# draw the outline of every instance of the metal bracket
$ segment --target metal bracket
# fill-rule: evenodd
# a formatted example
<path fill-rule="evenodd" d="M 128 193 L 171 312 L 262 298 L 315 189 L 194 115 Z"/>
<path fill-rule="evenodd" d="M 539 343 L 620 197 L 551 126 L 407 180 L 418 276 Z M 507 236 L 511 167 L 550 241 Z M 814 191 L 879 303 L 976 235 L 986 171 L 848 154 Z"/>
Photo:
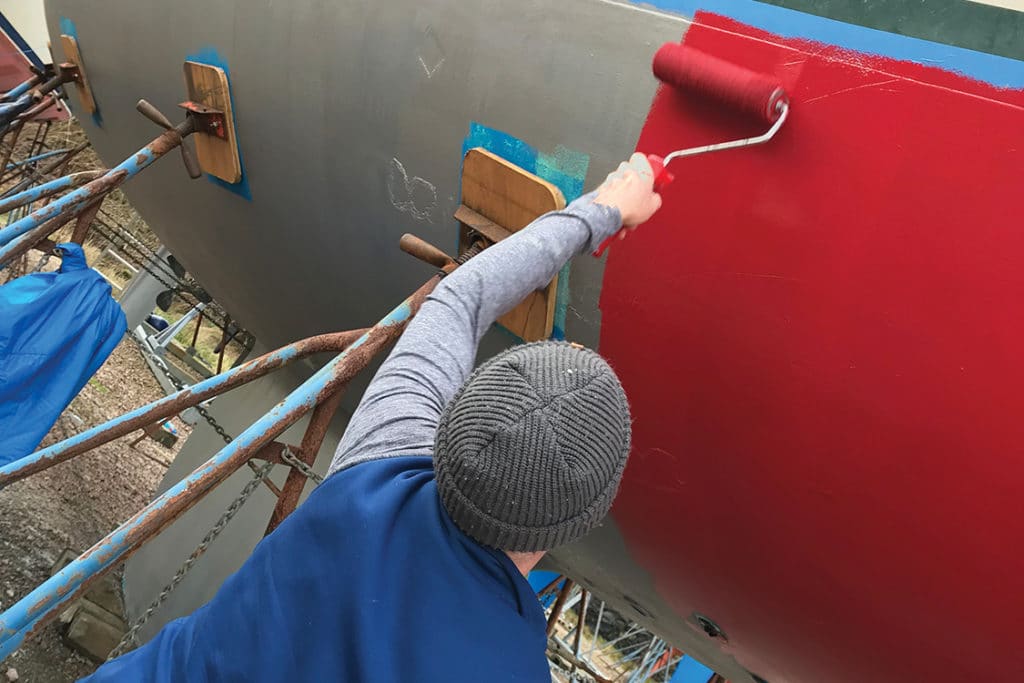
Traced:
<path fill-rule="evenodd" d="M 59 64 L 58 71 L 64 83 L 68 83 L 73 82 L 78 85 L 84 86 L 84 81 L 81 70 L 78 65 L 68 62 Z"/>
<path fill-rule="evenodd" d="M 512 232 L 485 217 L 461 203 L 453 216 L 462 225 L 465 231 L 460 237 L 461 251 L 465 250 L 474 242 L 476 237 L 483 238 L 488 246 L 511 236 Z"/>
<path fill-rule="evenodd" d="M 226 120 L 225 112 L 221 110 L 191 101 L 184 101 L 177 105 L 187 111 L 189 116 L 194 120 L 196 132 L 205 133 L 227 141 Z"/>

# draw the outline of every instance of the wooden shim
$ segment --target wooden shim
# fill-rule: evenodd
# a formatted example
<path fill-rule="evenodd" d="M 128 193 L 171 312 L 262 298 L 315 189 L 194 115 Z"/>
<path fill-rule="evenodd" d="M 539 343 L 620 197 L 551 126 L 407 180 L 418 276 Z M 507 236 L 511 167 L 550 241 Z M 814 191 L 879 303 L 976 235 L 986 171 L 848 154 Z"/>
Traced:
<path fill-rule="evenodd" d="M 470 149 L 464 158 L 462 181 L 462 204 L 510 233 L 519 231 L 541 215 L 565 207 L 565 198 L 556 186 L 481 148 Z M 544 288 L 532 293 L 512 311 L 497 321 L 525 341 L 535 341 L 549 338 L 553 329 L 557 283 L 557 276 Z M 463 223 L 463 233 L 468 232 L 469 224 Z"/>
<path fill-rule="evenodd" d="M 199 132 L 194 134 L 197 157 L 203 171 L 232 184 L 240 182 L 242 175 L 227 75 L 224 70 L 218 67 L 187 60 L 184 64 L 185 82 L 189 100 L 224 112 L 226 135 L 225 139 Z"/>
<path fill-rule="evenodd" d="M 63 50 L 66 60 L 77 67 L 79 76 L 75 83 L 81 105 L 90 115 L 96 112 L 97 108 L 78 45 L 76 38 L 63 33 L 60 37 Z"/>

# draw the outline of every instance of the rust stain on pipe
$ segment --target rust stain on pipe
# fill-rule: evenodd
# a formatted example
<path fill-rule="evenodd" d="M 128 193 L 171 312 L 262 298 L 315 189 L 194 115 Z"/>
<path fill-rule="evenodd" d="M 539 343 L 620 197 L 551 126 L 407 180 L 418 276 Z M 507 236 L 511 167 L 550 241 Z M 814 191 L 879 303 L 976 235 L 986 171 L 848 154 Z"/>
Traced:
<path fill-rule="evenodd" d="M 71 242 L 83 245 L 93 222 L 103 202 L 103 197 L 102 197 L 86 207 L 78 214 L 71 239 Z"/>
<path fill-rule="evenodd" d="M 398 336 L 440 280 L 440 274 L 429 280 L 392 313 L 357 340 L 358 344 L 319 372 L 329 372 L 313 396 L 304 397 L 291 408 L 279 414 L 270 413 L 265 418 L 273 418 L 257 432 L 249 434 L 245 445 L 238 445 L 246 433 L 224 448 L 234 452 L 221 455 L 224 449 L 194 471 L 188 478 L 155 500 L 97 543 L 74 562 L 75 568 L 66 574 L 59 574 L 59 585 L 51 588 L 35 602 L 30 604 L 20 627 L 0 633 L 4 637 L 16 637 L 20 629 L 29 635 L 34 634 L 63 610 L 65 606 L 118 564 L 187 511 L 200 499 L 268 445 L 314 406 L 330 399 L 388 343 Z M 110 440 L 109 429 L 99 436 L 101 443 Z M 325 418 L 312 421 L 318 425 L 329 421 Z M 317 436 L 318 427 L 310 437 L 310 444 Z M 55 577 L 35 590 L 43 590 Z M 155 415 L 147 415 L 148 420 L 153 422 Z"/>
<path fill-rule="evenodd" d="M 546 630 L 546 634 L 549 638 L 554 631 L 565 604 L 574 585 L 574 580 L 567 578 L 552 608 L 551 614 L 549 615 Z"/>
<path fill-rule="evenodd" d="M 70 446 L 62 448 L 62 442 L 43 450 L 51 452 L 49 456 L 25 464 L 13 471 L 0 474 L 0 489 L 9 484 L 128 434 L 138 429 L 176 414 L 220 394 L 259 378 L 289 363 L 320 353 L 341 351 L 365 333 L 366 329 L 319 335 L 302 340 L 291 345 L 295 352 L 291 357 L 286 358 L 278 352 L 271 352 L 252 360 L 237 368 L 222 382 L 203 390 L 197 390 L 193 387 L 180 391 L 157 403 L 151 408 L 129 419 L 114 424 L 109 428 Z"/>
<path fill-rule="evenodd" d="M 39 211 L 39 219 L 45 221 L 15 239 L 20 246 L 13 247 L 8 253 L 6 259 L 1 265 L 5 265 L 32 249 L 36 244 L 57 230 L 74 217 L 76 208 L 69 207 L 63 211 L 59 209 L 51 210 L 47 207 Z M 91 199 L 101 198 L 124 181 L 127 176 L 127 171 L 118 171 L 109 173 L 90 182 L 81 188 L 84 192 L 81 202 L 87 202 Z"/>
<path fill-rule="evenodd" d="M 344 394 L 344 389 L 340 389 L 324 401 L 318 404 L 312 414 L 299 448 L 294 454 L 306 465 L 312 467 L 315 461 L 331 421 Z M 305 475 L 293 467 L 289 472 L 280 497 L 271 515 L 265 534 L 270 534 L 297 507 L 307 479 Z"/>

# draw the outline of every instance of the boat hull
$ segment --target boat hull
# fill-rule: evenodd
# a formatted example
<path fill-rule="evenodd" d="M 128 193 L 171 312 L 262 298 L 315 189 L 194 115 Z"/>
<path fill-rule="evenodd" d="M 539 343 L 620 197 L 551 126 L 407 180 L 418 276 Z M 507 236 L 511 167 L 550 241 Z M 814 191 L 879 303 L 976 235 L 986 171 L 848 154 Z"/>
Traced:
<path fill-rule="evenodd" d="M 1024 556 L 1013 546 L 1022 533 L 1020 427 L 1014 389 L 1024 379 L 1014 351 L 1024 323 L 1012 306 L 1024 294 L 1018 234 L 1009 220 L 1023 130 L 1020 61 L 854 27 L 759 3 L 708 3 L 734 18 L 653 8 L 595 0 L 560 2 L 182 2 L 141 6 L 137 2 L 48 0 L 50 35 L 74 28 L 103 117 L 82 122 L 100 155 L 110 163 L 132 152 L 157 131 L 133 109 L 141 96 L 169 113 L 183 97 L 181 64 L 190 57 L 228 68 L 245 178 L 237 187 L 188 179 L 176 159 L 163 160 L 127 187 L 128 196 L 168 247 L 267 349 L 311 334 L 368 325 L 428 277 L 431 270 L 397 251 L 398 236 L 411 231 L 442 247 L 456 245 L 460 159 L 466 146 L 483 145 L 558 181 L 568 195 L 590 186 L 635 149 L 653 153 L 751 131 L 746 123 L 656 89 L 650 58 L 663 42 L 681 40 L 751 67 L 775 72 L 792 92 L 793 116 L 773 145 L 687 162 L 655 220 L 601 259 L 575 259 L 556 316 L 556 333 L 602 350 L 623 377 L 634 408 L 636 445 L 612 518 L 582 542 L 554 554 L 553 561 L 610 602 L 735 682 L 1015 679 L 1024 674 L 1019 646 Z M 243 473 L 132 559 L 126 575 L 129 607 L 138 613 L 242 485 Z M 204 602 L 257 542 L 272 503 L 259 495 L 173 597 L 161 619 L 185 614 Z M 217 417 L 236 433 L 305 375 L 300 369 L 217 402 Z M 999 33 L 1017 14 L 977 5 L 962 41 L 990 34 L 992 52 L 1007 52 Z M 167 476 L 172 482 L 206 458 L 220 443 L 212 430 L 199 428 Z M 366 379 L 354 383 L 318 464 L 322 470 Z M 494 330 L 483 342 L 484 355 L 511 344 L 508 334 Z"/>

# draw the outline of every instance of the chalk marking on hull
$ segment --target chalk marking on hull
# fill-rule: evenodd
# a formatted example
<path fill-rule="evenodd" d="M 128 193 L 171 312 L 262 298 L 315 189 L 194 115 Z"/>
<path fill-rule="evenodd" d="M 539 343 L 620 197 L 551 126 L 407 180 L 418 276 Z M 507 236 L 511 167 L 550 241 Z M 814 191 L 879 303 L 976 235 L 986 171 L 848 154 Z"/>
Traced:
<path fill-rule="evenodd" d="M 402 163 L 396 158 L 392 158 L 387 179 L 387 188 L 390 200 L 393 206 L 400 211 L 411 214 L 416 220 L 425 221 L 430 221 L 437 207 L 437 194 L 436 187 L 428 181 L 418 176 L 409 177 Z"/>

